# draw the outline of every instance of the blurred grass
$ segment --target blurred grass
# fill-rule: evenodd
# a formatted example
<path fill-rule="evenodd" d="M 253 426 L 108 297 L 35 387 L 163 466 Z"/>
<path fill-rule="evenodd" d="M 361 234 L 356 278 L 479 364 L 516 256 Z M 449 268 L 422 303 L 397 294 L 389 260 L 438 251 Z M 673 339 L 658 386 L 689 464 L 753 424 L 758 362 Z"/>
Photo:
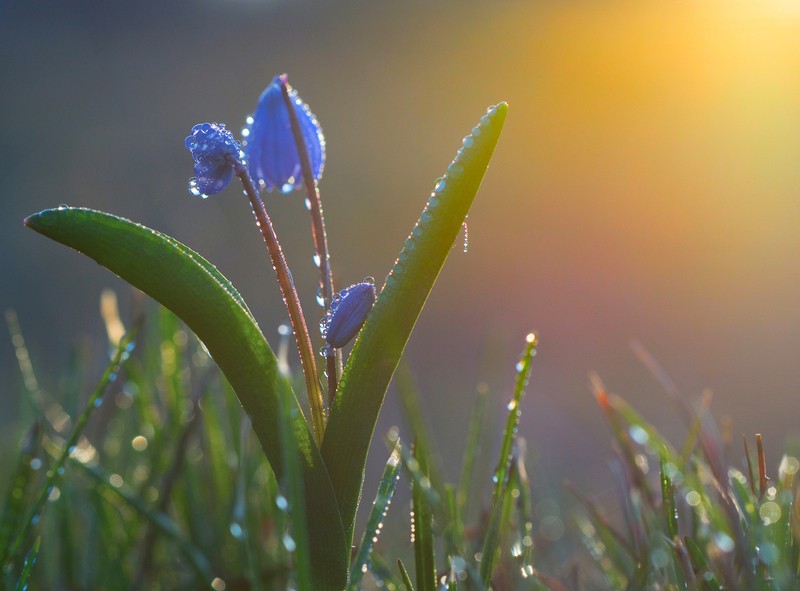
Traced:
<path fill-rule="evenodd" d="M 410 369 L 402 368 L 398 385 L 406 426 L 389 433 L 391 452 L 368 522 L 357 527 L 363 541 L 353 554 L 351 589 L 448 589 L 601 590 L 650 589 L 716 591 L 724 589 L 780 590 L 797 588 L 800 563 L 796 476 L 800 462 L 787 453 L 776 471 L 771 470 L 761 452 L 748 459 L 720 434 L 708 415 L 708 400 L 678 402 L 687 437 L 677 445 L 664 439 L 642 416 L 593 377 L 595 395 L 615 443 L 611 469 L 617 482 L 617 498 L 606 507 L 578 486 L 554 484 L 526 452 L 526 442 L 517 431 L 519 400 L 525 390 L 535 340 L 529 340 L 516 371 L 516 389 L 503 426 L 492 497 L 469 503 L 477 456 L 486 454 L 496 433 L 485 421 L 485 407 L 499 402 L 483 389 L 478 391 L 458 486 L 447 481 L 435 443 L 437 418 L 425 414 L 425 395 L 417 390 Z M 58 383 L 76 383 L 77 395 L 62 408 L 41 392 L 21 391 L 38 416 L 26 425 L 16 425 L 20 445 L 2 460 L 8 475 L 0 481 L 0 547 L 12 554 L 2 568 L 2 588 L 211 589 L 309 589 L 307 536 L 314 536 L 314 523 L 304 523 L 302 490 L 291 476 L 277 482 L 232 391 L 197 340 L 174 315 L 155 305 L 147 305 L 133 351 L 118 334 L 109 343 L 109 351 L 128 350 L 113 381 L 98 375 L 85 358 L 73 366 L 74 375 Z M 387 517 L 401 469 L 413 490 L 414 550 L 409 544 L 410 526 Z M 90 394 L 97 379 L 103 403 L 96 407 Z M 84 430 L 79 423 L 81 408 L 94 410 Z M 15 345 L 25 347 L 17 325 L 10 322 Z M 44 491 L 46 512 L 35 511 L 36 499 Z M 49 384 L 53 376 L 30 374 L 38 383 Z M 398 560 L 414 567 L 409 573 L 397 566 Z M 18 535 L 21 541 L 17 552 L 9 542 Z M 291 475 L 291 450 L 287 447 L 286 464 Z M 61 455 L 67 458 L 63 473 L 58 470 Z M 32 524 L 27 517 L 32 513 L 42 516 Z M 80 434 L 73 449 L 68 437 Z M 47 483 L 52 469 L 59 479 Z"/>

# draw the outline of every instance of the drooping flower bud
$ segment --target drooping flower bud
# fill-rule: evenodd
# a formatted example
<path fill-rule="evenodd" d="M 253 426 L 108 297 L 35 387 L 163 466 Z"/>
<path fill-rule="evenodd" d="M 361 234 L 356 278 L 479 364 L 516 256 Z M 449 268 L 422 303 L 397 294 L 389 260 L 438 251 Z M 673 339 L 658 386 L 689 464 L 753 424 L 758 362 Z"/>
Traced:
<path fill-rule="evenodd" d="M 257 107 L 253 115 L 247 118 L 247 126 L 242 133 L 245 138 L 243 142 L 246 162 L 252 176 L 268 192 L 276 188 L 282 192 L 287 193 L 302 186 L 302 174 L 300 160 L 291 127 L 290 117 L 282 93 L 281 85 L 287 83 L 282 76 L 276 76 L 260 96 Z M 297 116 L 308 153 L 314 179 L 318 180 L 323 172 L 325 157 L 325 140 L 320 126 L 316 118 L 294 89 L 287 87 Z"/>
<path fill-rule="evenodd" d="M 240 146 L 231 133 L 224 124 L 210 123 L 204 123 L 193 126 L 191 134 L 185 139 L 185 146 L 193 154 L 195 177 L 190 182 L 190 190 L 194 195 L 206 197 L 221 192 L 232 180 L 234 168 L 231 156 L 235 159 L 239 158 Z"/>
<path fill-rule="evenodd" d="M 366 278 L 364 282 L 353 285 L 343 290 L 334 296 L 331 303 L 331 307 L 321 325 L 323 336 L 328 344 L 334 348 L 341 348 L 354 338 L 364 323 L 376 299 L 376 292 L 373 278 Z"/>

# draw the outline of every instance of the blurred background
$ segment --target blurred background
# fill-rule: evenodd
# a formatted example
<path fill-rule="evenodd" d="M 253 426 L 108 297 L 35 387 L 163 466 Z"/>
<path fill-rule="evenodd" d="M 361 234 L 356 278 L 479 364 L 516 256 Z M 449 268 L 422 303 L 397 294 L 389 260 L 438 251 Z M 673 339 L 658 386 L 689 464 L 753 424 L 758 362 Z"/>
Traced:
<path fill-rule="evenodd" d="M 690 401 L 711 387 L 715 417 L 731 416 L 735 436 L 763 431 L 772 466 L 798 425 L 800 322 L 800 5 L 794 0 L 705 0 L 667 2 L 466 0 L 314 3 L 254 0 L 112 3 L 0 2 L 0 154 L 0 306 L 16 310 L 42 385 L 57 397 L 59 378 L 77 345 L 90 348 L 100 368 L 106 339 L 98 311 L 100 290 L 111 286 L 126 307 L 132 298 L 124 283 L 90 261 L 23 228 L 24 216 L 63 203 L 106 210 L 169 233 L 210 259 L 238 286 L 273 344 L 286 314 L 246 200 L 235 187 L 204 202 L 187 193 L 192 161 L 182 142 L 194 123 L 217 120 L 238 131 L 271 77 L 284 71 L 323 124 L 329 152 L 321 187 L 335 276 L 340 288 L 373 274 L 381 284 L 434 184 L 486 107 L 504 99 L 511 105 L 505 130 L 469 219 L 469 252 L 455 247 L 412 336 L 406 353 L 446 458 L 459 459 L 475 389 L 486 383 L 498 421 L 513 384 L 514 366 L 527 332 L 537 330 L 541 343 L 528 395 L 522 404 L 522 433 L 546 469 L 602 493 L 606 484 L 609 432 L 588 388 L 591 370 L 678 442 L 685 431 L 662 389 L 630 348 L 635 338 L 657 358 Z M 271 195 L 266 200 L 309 315 L 313 317 L 316 281 L 308 219 L 301 194 Z M 0 339 L 0 424 L 9 425 L 20 410 L 20 379 L 9 337 Z M 376 434 L 400 420 L 391 390 Z M 386 460 L 385 448 L 376 440 L 371 470 Z"/>

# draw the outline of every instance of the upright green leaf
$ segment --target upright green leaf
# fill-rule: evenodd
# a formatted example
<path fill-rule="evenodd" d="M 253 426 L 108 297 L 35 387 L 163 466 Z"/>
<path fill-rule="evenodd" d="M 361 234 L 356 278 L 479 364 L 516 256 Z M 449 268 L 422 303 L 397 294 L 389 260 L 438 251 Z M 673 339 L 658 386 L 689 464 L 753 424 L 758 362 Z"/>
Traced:
<path fill-rule="evenodd" d="M 446 258 L 452 248 L 486 171 L 507 115 L 507 104 L 501 103 L 491 108 L 467 137 L 443 178 L 439 180 L 420 217 L 407 239 L 355 344 L 347 363 L 332 406 L 322 450 L 336 493 L 348 541 L 352 539 L 355 515 L 360 497 L 365 463 L 378 415 L 389 384 L 412 330 Z"/>
<path fill-rule="evenodd" d="M 314 566 L 315 588 L 341 590 L 347 582 L 348 549 L 332 486 L 322 459 L 288 383 L 279 374 L 275 357 L 243 299 L 229 281 L 212 265 L 188 247 L 157 231 L 118 217 L 88 209 L 62 207 L 41 212 L 26 219 L 26 225 L 46 236 L 82 252 L 152 297 L 177 314 L 200 338 L 233 387 L 276 474 L 280 478 L 284 472 L 280 438 L 278 396 L 283 394 L 298 410 L 292 423 L 303 468 L 306 516 L 315 529 L 311 539 L 311 559 Z"/>

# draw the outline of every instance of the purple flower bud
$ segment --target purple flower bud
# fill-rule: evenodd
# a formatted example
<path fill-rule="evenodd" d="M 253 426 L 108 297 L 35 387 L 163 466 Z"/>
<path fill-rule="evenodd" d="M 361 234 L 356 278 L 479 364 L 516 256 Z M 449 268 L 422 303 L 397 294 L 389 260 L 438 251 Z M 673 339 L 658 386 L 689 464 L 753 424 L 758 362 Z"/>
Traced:
<path fill-rule="evenodd" d="M 247 128 L 243 130 L 245 158 L 251 176 L 269 192 L 276 188 L 282 192 L 287 193 L 302 186 L 302 171 L 297 149 L 292 132 L 290 117 L 283 98 L 281 87 L 281 76 L 276 76 L 271 83 L 262 93 L 255 111 L 247 120 Z M 289 91 L 307 149 L 314 179 L 318 180 L 322 174 L 325 158 L 325 140 L 321 129 L 314 115 L 299 97 L 294 89 L 290 88 Z"/>
<path fill-rule="evenodd" d="M 211 123 L 203 123 L 194 126 L 190 134 L 185 141 L 185 146 L 193 154 L 195 177 L 190 182 L 190 191 L 195 195 L 204 197 L 221 192 L 232 180 L 234 169 L 230 156 L 235 159 L 239 158 L 240 145 L 234 138 L 231 132 L 223 124 Z"/>
<path fill-rule="evenodd" d="M 376 299 L 376 292 L 373 278 L 368 278 L 363 282 L 350 286 L 334 296 L 322 328 L 323 335 L 327 343 L 334 348 L 340 348 L 344 346 L 358 333 L 365 321 Z"/>

